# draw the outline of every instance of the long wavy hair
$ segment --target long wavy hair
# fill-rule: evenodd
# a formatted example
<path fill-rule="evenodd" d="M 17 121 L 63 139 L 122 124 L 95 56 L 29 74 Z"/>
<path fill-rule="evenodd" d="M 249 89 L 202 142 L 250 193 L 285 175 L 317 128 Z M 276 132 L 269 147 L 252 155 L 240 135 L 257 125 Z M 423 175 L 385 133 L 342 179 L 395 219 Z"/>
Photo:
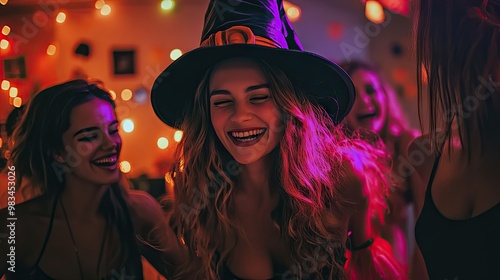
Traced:
<path fill-rule="evenodd" d="M 481 155 L 497 144 L 499 137 L 498 123 L 500 123 L 500 80 L 500 38 L 500 0 L 421 0 L 418 9 L 418 20 L 416 24 L 417 64 L 419 95 L 419 111 L 421 126 L 430 132 L 431 141 L 434 152 L 441 153 L 443 140 L 436 132 L 443 129 L 447 136 L 444 140 L 451 140 L 451 130 L 454 126 L 457 128 L 463 155 L 469 159 L 473 150 L 479 145 Z M 423 118 L 430 112 L 429 119 Z M 453 145 L 449 145 L 450 151 Z"/>
<path fill-rule="evenodd" d="M 64 174 L 67 170 L 54 159 L 54 155 L 58 154 L 64 150 L 63 139 L 63 134 L 69 129 L 71 112 L 77 106 L 98 98 L 108 102 L 115 109 L 115 104 L 109 93 L 96 82 L 90 83 L 84 80 L 72 80 L 43 90 L 34 96 L 28 104 L 18 126 L 14 131 L 13 138 L 15 142 L 11 158 L 16 169 L 16 174 L 19 183 L 26 178 L 30 183 L 25 188 L 40 188 L 43 194 L 52 197 L 55 204 L 65 187 L 65 178 Z M 112 184 L 108 191 L 104 196 L 101 202 L 99 211 L 106 217 L 108 225 L 113 225 L 119 234 L 122 245 L 105 268 L 108 275 L 117 267 L 125 267 L 128 275 L 135 275 L 142 277 L 142 269 L 140 265 L 140 258 L 136 244 L 135 233 L 130 217 L 129 209 L 123 187 L 117 182 Z"/>
<path fill-rule="evenodd" d="M 341 127 L 335 126 L 325 110 L 309 101 L 302 90 L 292 83 L 283 71 L 262 60 L 256 60 L 269 84 L 270 95 L 281 112 L 283 123 L 283 138 L 272 153 L 273 167 L 271 181 L 278 187 L 279 205 L 272 213 L 275 224 L 280 230 L 282 237 L 288 242 L 293 264 L 290 271 L 300 279 L 308 275 L 314 275 L 318 279 L 344 279 L 343 261 L 344 241 L 347 231 L 341 223 L 341 214 L 350 205 L 341 195 L 347 171 L 345 162 L 349 162 L 354 167 L 373 163 L 373 175 L 384 182 L 386 170 L 378 168 L 377 160 L 383 153 L 360 140 L 346 138 Z M 193 102 L 189 105 L 183 125 L 184 136 L 177 154 L 177 162 L 172 170 L 175 175 L 175 203 L 173 218 L 173 225 L 191 252 L 191 258 L 177 275 L 179 279 L 218 279 L 219 272 L 228 259 L 238 239 L 244 237 L 243 231 L 234 222 L 234 210 L 233 191 L 237 188 L 238 164 L 221 144 L 212 126 L 209 109 L 209 79 L 212 71 L 208 71 L 199 86 Z M 378 194 L 382 206 L 384 192 Z M 326 266 L 328 274 L 323 274 Z"/>

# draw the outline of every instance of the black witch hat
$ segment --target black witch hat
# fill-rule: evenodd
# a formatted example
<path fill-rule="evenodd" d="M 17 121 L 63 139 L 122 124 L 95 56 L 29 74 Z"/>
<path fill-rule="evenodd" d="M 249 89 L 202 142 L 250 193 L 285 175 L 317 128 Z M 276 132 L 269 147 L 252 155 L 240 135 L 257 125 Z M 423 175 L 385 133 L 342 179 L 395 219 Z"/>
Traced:
<path fill-rule="evenodd" d="M 293 30 L 284 10 L 282 0 L 211 0 L 205 16 L 205 22 L 200 47 L 184 54 L 168 66 L 157 78 L 153 85 L 151 99 L 153 108 L 158 117 L 169 126 L 179 128 L 184 118 L 185 108 L 192 101 L 198 86 L 203 78 L 205 73 L 216 64 L 226 59 L 237 57 L 252 57 L 262 59 L 280 68 L 295 83 L 300 83 L 312 101 L 323 105 L 334 121 L 338 123 L 345 117 L 351 108 L 354 101 L 355 91 L 350 77 L 336 64 L 316 54 L 303 51 L 302 47 Z"/>

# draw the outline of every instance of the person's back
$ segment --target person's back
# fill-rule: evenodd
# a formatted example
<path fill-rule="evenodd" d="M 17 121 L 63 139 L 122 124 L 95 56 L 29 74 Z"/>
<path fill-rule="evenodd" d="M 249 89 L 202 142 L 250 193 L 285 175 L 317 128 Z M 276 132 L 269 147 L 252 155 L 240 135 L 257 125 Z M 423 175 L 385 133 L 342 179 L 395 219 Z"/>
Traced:
<path fill-rule="evenodd" d="M 416 226 L 416 238 L 425 260 L 430 279 L 498 279 L 500 275 L 500 244 L 498 240 L 500 233 L 500 149 L 498 145 L 500 141 L 500 82 L 500 1 L 458 1 L 446 0 L 438 1 L 422 0 L 417 30 L 417 63 L 424 66 L 419 71 L 420 77 L 428 76 L 428 95 L 422 95 L 423 82 L 420 83 L 420 101 L 428 101 L 421 108 L 430 111 L 428 122 L 430 135 L 418 139 L 410 146 L 409 155 L 427 155 L 427 159 L 414 162 L 422 179 L 428 183 L 424 205 Z"/>

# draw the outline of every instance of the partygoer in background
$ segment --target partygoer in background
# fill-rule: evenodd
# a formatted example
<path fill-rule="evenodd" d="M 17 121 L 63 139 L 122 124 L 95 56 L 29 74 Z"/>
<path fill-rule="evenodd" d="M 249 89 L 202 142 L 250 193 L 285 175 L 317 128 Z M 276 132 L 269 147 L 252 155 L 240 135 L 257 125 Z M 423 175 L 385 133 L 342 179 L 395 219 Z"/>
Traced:
<path fill-rule="evenodd" d="M 358 139 L 350 139 L 344 135 L 341 126 L 335 126 L 349 111 L 354 100 L 354 88 L 350 79 L 339 66 L 315 54 L 289 49 L 294 42 L 295 48 L 300 46 L 284 12 L 282 1 L 229 1 L 210 1 L 206 15 L 201 47 L 185 54 L 174 62 L 157 78 L 152 91 L 152 107 L 163 122 L 184 132 L 175 167 L 175 198 L 171 223 L 189 249 L 190 259 L 179 271 L 174 279 L 302 279 L 306 277 L 313 279 L 400 279 L 405 277 L 388 244 L 371 230 L 371 216 L 384 214 L 386 193 L 388 184 L 385 175 L 388 170 L 385 153 Z M 344 272 L 346 243 L 353 251 L 348 267 Z M 219 7 L 230 7 L 219 16 Z"/>
<path fill-rule="evenodd" d="M 177 240 L 171 230 L 165 225 L 161 209 L 156 201 L 145 193 L 128 191 L 121 184 L 122 175 L 118 167 L 118 161 L 122 144 L 112 100 L 108 92 L 95 83 L 89 83 L 83 80 L 74 80 L 44 89 L 32 98 L 13 136 L 14 146 L 11 157 L 17 181 L 9 181 L 9 191 L 15 192 L 14 185 L 21 185 L 27 178 L 32 186 L 38 186 L 44 194 L 15 206 L 15 209 L 1 209 L 0 216 L 4 222 L 13 213 L 16 218 L 15 225 L 15 273 L 10 268 L 8 253 L 11 247 L 7 242 L 1 242 L 0 275 L 5 275 L 7 279 L 109 279 L 113 277 L 132 277 L 142 279 L 141 255 L 145 256 L 157 270 L 166 276 L 170 265 L 175 265 L 175 261 L 182 261 Z M 7 236 L 9 227 L 1 227 L 1 234 Z"/>
<path fill-rule="evenodd" d="M 416 238 L 426 264 L 430 279 L 500 279 L 500 244 L 498 240 L 500 233 L 500 144 L 500 35 L 500 0 L 465 0 L 461 1 L 445 0 L 438 1 L 421 0 L 416 28 L 417 48 L 417 67 L 419 75 L 419 95 L 421 122 L 427 134 L 411 143 L 409 154 L 428 155 L 427 160 L 415 165 L 423 180 L 428 183 L 423 208 L 416 225 Z"/>
<path fill-rule="evenodd" d="M 413 234 L 415 222 L 423 203 L 424 189 L 419 176 L 411 170 L 407 152 L 409 143 L 420 133 L 411 128 L 394 91 L 381 77 L 379 73 L 370 65 L 361 61 L 354 60 L 349 62 L 343 62 L 339 65 L 350 75 L 356 90 L 356 99 L 352 109 L 346 117 L 346 123 L 351 133 L 367 133 L 363 130 L 376 133 L 384 143 L 387 152 L 392 156 L 392 175 L 394 185 L 391 189 L 388 198 L 389 212 L 385 217 L 385 224 L 378 224 L 377 228 L 383 237 L 391 243 L 396 257 L 403 263 L 411 268 L 412 274 L 417 275 L 423 271 L 425 275 L 425 267 L 418 251 L 410 252 L 409 248 L 415 244 Z"/>

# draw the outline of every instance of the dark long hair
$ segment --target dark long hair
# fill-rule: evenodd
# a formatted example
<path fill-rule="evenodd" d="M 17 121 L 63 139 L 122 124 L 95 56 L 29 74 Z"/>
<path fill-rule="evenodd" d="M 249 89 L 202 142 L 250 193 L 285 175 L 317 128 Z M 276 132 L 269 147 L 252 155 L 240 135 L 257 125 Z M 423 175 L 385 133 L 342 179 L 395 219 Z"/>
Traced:
<path fill-rule="evenodd" d="M 473 146 L 478 144 L 482 155 L 487 151 L 486 145 L 492 147 L 499 138 L 500 108 L 499 82 L 500 76 L 500 0 L 421 0 L 418 9 L 418 20 L 416 24 L 417 66 L 419 94 L 419 113 L 421 126 L 429 132 L 434 151 L 440 153 L 442 145 L 436 132 L 442 130 L 449 136 L 445 139 L 450 140 L 452 124 L 457 127 L 464 156 L 470 157 Z M 429 119 L 425 119 L 430 110 Z"/>
<path fill-rule="evenodd" d="M 39 187 L 43 193 L 56 199 L 64 190 L 65 178 L 59 163 L 54 159 L 54 155 L 58 154 L 64 149 L 63 142 L 63 135 L 70 126 L 70 116 L 73 109 L 77 106 L 97 98 L 106 101 L 115 109 L 115 104 L 110 95 L 98 82 L 88 82 L 84 80 L 73 80 L 42 90 L 31 99 L 21 120 L 14 132 L 13 138 L 15 142 L 11 157 L 16 170 L 16 175 L 20 183 L 24 179 L 29 179 L 31 187 Z M 117 182 L 111 185 L 100 204 L 100 211 L 106 218 L 108 225 L 113 225 L 118 232 L 122 245 L 119 251 L 115 253 L 114 260 L 107 273 L 111 273 L 112 268 L 126 268 L 128 275 L 135 275 L 142 278 L 142 270 L 133 225 L 131 220 L 127 202 L 123 193 L 123 187 Z"/>

